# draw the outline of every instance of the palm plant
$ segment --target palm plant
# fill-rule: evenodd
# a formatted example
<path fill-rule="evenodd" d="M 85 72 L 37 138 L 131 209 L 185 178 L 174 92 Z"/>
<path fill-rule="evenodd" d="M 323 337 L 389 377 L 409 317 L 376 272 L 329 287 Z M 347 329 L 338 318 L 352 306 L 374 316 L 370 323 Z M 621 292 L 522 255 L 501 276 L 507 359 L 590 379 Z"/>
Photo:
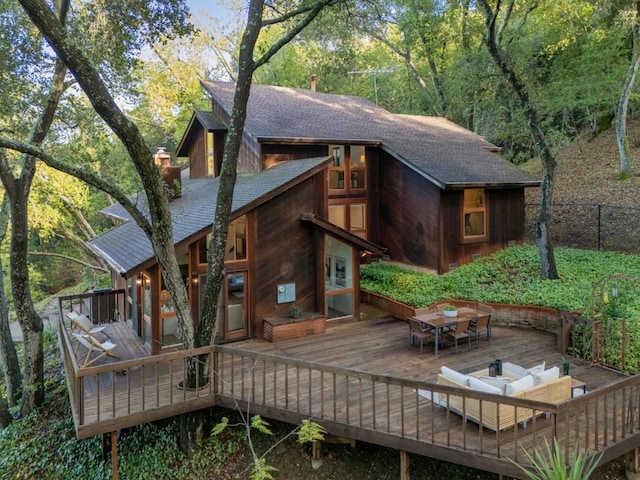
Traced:
<path fill-rule="evenodd" d="M 545 440 L 545 450 L 541 451 L 538 450 L 532 455 L 525 450 L 525 454 L 532 467 L 526 467 L 516 464 L 525 474 L 531 480 L 587 480 L 593 473 L 600 461 L 602 454 L 590 457 L 588 457 L 584 454 L 579 452 L 578 443 L 576 443 L 570 465 L 568 470 L 563 450 L 555 438 L 553 442 L 553 447 Z"/>

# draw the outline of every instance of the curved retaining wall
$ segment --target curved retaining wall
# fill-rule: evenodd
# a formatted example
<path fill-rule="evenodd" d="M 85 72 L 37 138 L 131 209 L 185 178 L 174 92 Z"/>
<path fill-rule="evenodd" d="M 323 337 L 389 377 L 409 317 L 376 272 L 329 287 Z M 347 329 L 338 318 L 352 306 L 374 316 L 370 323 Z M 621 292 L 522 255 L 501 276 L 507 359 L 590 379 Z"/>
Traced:
<path fill-rule="evenodd" d="M 520 305 L 510 305 L 481 302 L 494 308 L 494 313 L 491 320 L 494 325 L 537 329 L 558 334 L 560 328 L 563 324 L 563 316 L 569 313 L 561 310 L 543 307 Z M 378 294 L 361 291 L 361 301 L 386 311 L 395 317 L 403 319 L 415 315 L 415 308 Z M 445 303 L 461 307 L 465 306 L 475 308 L 479 303 L 462 300 L 449 300 L 436 303 L 432 306 Z M 569 315 L 576 316 L 575 312 Z"/>

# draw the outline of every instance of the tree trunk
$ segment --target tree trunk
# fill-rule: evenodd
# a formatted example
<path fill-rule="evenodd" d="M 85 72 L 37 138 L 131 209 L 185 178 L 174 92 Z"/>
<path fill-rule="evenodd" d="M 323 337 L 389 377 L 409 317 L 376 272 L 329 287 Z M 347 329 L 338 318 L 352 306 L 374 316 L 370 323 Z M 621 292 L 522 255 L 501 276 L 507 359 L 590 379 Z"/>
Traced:
<path fill-rule="evenodd" d="M 161 268 L 163 278 L 173 300 L 178 323 L 178 334 L 186 350 L 194 347 L 194 328 L 186 286 L 184 285 L 176 257 L 173 236 L 172 222 L 166 190 L 158 170 L 153 161 L 153 155 L 136 125 L 120 110 L 93 64 L 73 40 L 68 37 L 65 30 L 44 0 L 19 0 L 24 10 L 52 47 L 61 61 L 68 67 L 91 102 L 94 109 L 113 131 L 125 147 L 142 181 L 148 204 L 148 212 L 150 220 L 130 203 L 124 202 L 126 208 L 148 237 L 153 248 L 154 254 Z M 87 177 L 76 171 L 78 178 L 89 182 Z M 103 191 L 114 192 L 108 188 Z"/>
<path fill-rule="evenodd" d="M 629 158 L 630 151 L 627 133 L 627 113 L 629 100 L 634 88 L 638 70 L 640 67 L 640 39 L 637 38 L 639 34 L 637 27 L 634 27 L 634 43 L 632 63 L 627 74 L 623 88 L 616 111 L 615 130 L 616 128 L 616 139 L 619 152 L 620 164 L 619 179 L 627 179 L 631 173 Z"/>
<path fill-rule="evenodd" d="M 231 210 L 236 177 L 237 160 L 241 144 L 252 78 L 255 70 L 253 59 L 254 47 L 260 32 L 264 0 L 250 0 L 247 25 L 242 37 L 239 59 L 238 79 L 236 85 L 233 108 L 225 143 L 216 208 L 211 237 L 208 247 L 208 273 L 205 286 L 201 317 L 196 333 L 196 344 L 200 346 L 212 344 L 217 322 L 217 312 L 224 279 L 224 257 L 231 215 Z M 198 419 L 191 418 L 193 414 L 186 414 L 181 421 L 181 449 L 186 452 L 191 449 L 201 427 Z M 188 365 L 188 385 L 195 385 L 196 365 L 192 361 Z M 188 428 L 192 431 L 183 431 Z"/>
<path fill-rule="evenodd" d="M 0 361 L 4 374 L 7 393 L 7 400 L 10 405 L 15 405 L 20 397 L 21 393 L 21 378 L 19 361 L 15 345 L 11 336 L 9 321 L 8 304 L 5 292 L 3 264 L 0 258 Z M 9 216 L 6 193 L 2 199 L 2 203 L 0 207 L 0 244 L 2 244 L 6 236 L 9 219 Z"/>
<path fill-rule="evenodd" d="M 0 429 L 2 429 L 9 425 L 9 424 L 13 419 L 9 411 L 7 403 L 2 395 L 0 393 Z"/>
<path fill-rule="evenodd" d="M 548 228 L 551 218 L 551 210 L 554 179 L 555 175 L 556 161 L 548 145 L 544 134 L 539 124 L 536 111 L 530 100 L 525 86 L 498 46 L 496 39 L 496 23 L 498 11 L 494 13 L 486 0 L 478 0 L 478 4 L 484 15 L 486 27 L 486 43 L 488 50 L 496 65 L 515 92 L 528 123 L 543 166 L 543 177 L 541 187 L 541 206 L 537 221 L 537 244 L 540 258 L 542 279 L 559 279 L 553 249 L 550 239 Z"/>
<path fill-rule="evenodd" d="M 21 188 L 16 188 L 10 198 L 12 225 L 10 260 L 12 294 L 17 318 L 22 328 L 24 339 L 24 359 L 21 415 L 28 415 L 44 402 L 44 378 L 42 333 L 43 329 L 43 321 L 34 308 L 29 285 L 29 278 L 27 257 L 28 243 L 28 193 Z M 35 160 L 31 158 L 26 162 L 31 169 L 35 170 Z"/>

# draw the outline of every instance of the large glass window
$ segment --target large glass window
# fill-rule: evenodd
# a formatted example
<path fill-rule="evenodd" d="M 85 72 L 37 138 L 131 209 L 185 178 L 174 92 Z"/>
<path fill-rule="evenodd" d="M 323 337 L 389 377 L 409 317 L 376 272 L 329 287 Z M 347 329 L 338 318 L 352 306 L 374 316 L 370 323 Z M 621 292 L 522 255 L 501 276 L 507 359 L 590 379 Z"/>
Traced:
<path fill-rule="evenodd" d="M 174 310 L 174 305 L 168 290 L 164 289 L 160 293 L 161 307 L 160 319 L 161 325 L 161 345 L 163 346 L 177 345 L 181 343 L 177 333 L 177 326 L 178 320 Z"/>
<path fill-rule="evenodd" d="M 325 285 L 326 313 L 327 319 L 334 319 L 352 316 L 354 311 L 353 296 L 353 249 L 346 244 L 330 236 L 325 236 Z"/>
<path fill-rule="evenodd" d="M 462 227 L 463 231 L 463 238 L 466 240 L 482 240 L 486 238 L 487 234 L 487 215 L 484 189 L 468 189 L 464 191 L 463 223 Z"/>
<path fill-rule="evenodd" d="M 245 283 L 246 274 L 242 272 L 237 273 L 231 273 L 226 276 L 227 280 L 227 333 L 245 331 Z"/>

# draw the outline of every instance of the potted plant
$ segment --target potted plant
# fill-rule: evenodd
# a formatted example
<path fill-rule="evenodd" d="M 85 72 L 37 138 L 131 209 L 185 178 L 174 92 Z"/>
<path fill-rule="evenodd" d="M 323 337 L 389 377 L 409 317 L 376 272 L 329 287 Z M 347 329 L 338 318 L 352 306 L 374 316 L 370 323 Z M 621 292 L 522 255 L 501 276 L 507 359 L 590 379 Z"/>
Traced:
<path fill-rule="evenodd" d="M 302 309 L 299 307 L 295 305 L 293 305 L 290 310 L 290 317 L 293 318 L 298 318 L 302 312 Z"/>
<path fill-rule="evenodd" d="M 453 305 L 445 305 L 443 308 L 443 313 L 445 317 L 449 317 L 452 318 L 457 317 L 457 307 Z"/>

